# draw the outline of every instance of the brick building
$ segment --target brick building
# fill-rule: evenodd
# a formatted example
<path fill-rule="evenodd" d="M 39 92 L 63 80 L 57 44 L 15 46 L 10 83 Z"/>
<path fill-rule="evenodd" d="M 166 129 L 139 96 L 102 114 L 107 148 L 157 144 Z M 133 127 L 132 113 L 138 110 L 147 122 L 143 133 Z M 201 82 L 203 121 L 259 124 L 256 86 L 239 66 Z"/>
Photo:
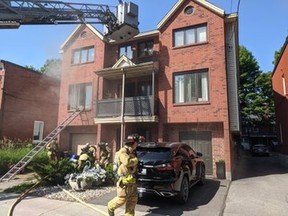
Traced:
<path fill-rule="evenodd" d="M 60 83 L 59 80 L 55 79 L 34 71 L 7 61 L 1 60 L 0 63 L 0 141 L 4 137 L 12 139 L 17 139 L 26 140 L 31 139 L 35 142 L 41 140 L 53 130 L 57 125 L 59 94 Z"/>
<path fill-rule="evenodd" d="M 120 42 L 110 41 L 90 25 L 79 25 L 71 34 L 63 44 L 61 48 L 63 55 L 63 64 L 58 123 L 67 117 L 72 110 L 80 106 L 85 106 L 85 111 L 79 116 L 61 133 L 60 144 L 63 149 L 68 149 L 75 153 L 87 142 L 95 145 L 101 141 L 107 141 L 111 146 L 114 152 L 121 147 L 121 140 L 131 133 L 137 133 L 145 136 L 147 141 L 184 141 L 191 145 L 196 151 L 201 151 L 206 162 L 206 174 L 216 176 L 215 162 L 224 158 L 226 165 L 226 176 L 230 179 L 233 166 L 235 140 L 239 135 L 238 78 L 238 20 L 237 15 L 233 14 L 228 15 L 222 10 L 206 1 L 200 0 L 178 0 L 174 6 L 159 23 L 156 30 L 140 33 L 128 41 Z"/>
<path fill-rule="evenodd" d="M 276 123 L 278 142 L 278 149 L 280 153 L 283 153 L 283 158 L 284 162 L 288 167 L 288 136 L 287 138 L 288 130 L 288 112 L 287 114 L 288 106 L 288 37 L 287 37 L 284 44 L 278 61 L 274 69 L 272 76 L 272 83 L 274 95 L 274 99 L 276 116 Z"/>

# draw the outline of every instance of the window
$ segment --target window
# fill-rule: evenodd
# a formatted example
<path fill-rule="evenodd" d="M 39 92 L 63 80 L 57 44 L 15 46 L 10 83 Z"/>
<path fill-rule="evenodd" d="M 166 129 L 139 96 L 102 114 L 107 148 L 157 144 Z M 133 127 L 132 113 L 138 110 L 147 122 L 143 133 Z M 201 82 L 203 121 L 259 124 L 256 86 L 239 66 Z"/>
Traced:
<path fill-rule="evenodd" d="M 207 26 L 205 25 L 206 26 L 201 26 L 186 28 L 187 29 L 175 30 L 174 33 L 174 47 L 184 46 L 187 45 L 200 43 L 208 41 L 207 40 Z"/>
<path fill-rule="evenodd" d="M 147 96 L 152 95 L 152 88 L 151 83 L 147 81 L 148 82 L 146 82 L 142 81 L 144 82 L 139 82 L 138 85 L 138 92 L 139 96 Z"/>
<path fill-rule="evenodd" d="M 79 64 L 88 62 L 92 62 L 94 61 L 94 57 L 95 53 L 94 47 L 88 47 L 90 48 L 86 48 L 75 50 L 73 52 L 72 64 Z"/>
<path fill-rule="evenodd" d="M 144 41 L 146 42 L 142 42 L 138 44 L 138 49 L 139 51 L 138 55 L 139 57 L 143 57 L 152 56 L 153 54 L 153 43 L 154 45 L 153 41 Z"/>
<path fill-rule="evenodd" d="M 127 58 L 132 59 L 133 57 L 133 55 L 132 46 L 130 45 L 126 46 L 119 47 L 119 53 L 118 51 L 119 55 L 118 58 L 119 58 L 123 55 L 125 55 Z"/>
<path fill-rule="evenodd" d="M 282 78 L 283 92 L 284 96 L 287 95 L 286 83 L 285 76 L 283 73 Z"/>
<path fill-rule="evenodd" d="M 75 109 L 82 107 L 84 107 L 85 110 L 87 110 L 91 109 L 92 97 L 92 84 L 90 83 L 85 83 L 81 84 L 69 85 L 69 95 L 68 110 Z"/>
<path fill-rule="evenodd" d="M 206 102 L 209 100 L 208 95 L 209 95 L 208 82 L 208 71 L 206 70 L 202 70 L 200 71 L 193 71 L 182 73 L 178 73 L 174 75 L 174 103 L 182 103 L 201 102 Z"/>
<path fill-rule="evenodd" d="M 44 122 L 42 121 L 34 121 L 33 137 L 33 143 L 38 142 L 40 142 L 43 138 Z"/>

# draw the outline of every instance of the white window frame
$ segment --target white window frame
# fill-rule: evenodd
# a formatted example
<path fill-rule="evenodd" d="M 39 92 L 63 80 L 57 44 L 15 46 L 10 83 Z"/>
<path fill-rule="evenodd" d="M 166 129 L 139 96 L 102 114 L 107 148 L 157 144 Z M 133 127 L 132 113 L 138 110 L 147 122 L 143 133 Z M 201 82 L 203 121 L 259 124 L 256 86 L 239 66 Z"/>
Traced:
<path fill-rule="evenodd" d="M 44 121 L 34 121 L 33 134 L 33 143 L 42 141 L 43 140 L 44 128 Z M 37 137 L 39 139 L 34 139 Z"/>
<path fill-rule="evenodd" d="M 173 31 L 173 45 L 174 47 L 178 47 L 190 45 L 194 44 L 203 43 L 207 42 L 207 24 L 203 25 L 194 26 L 182 29 L 177 29 Z"/>
<path fill-rule="evenodd" d="M 89 62 L 94 62 L 95 55 L 95 51 L 94 47 L 87 47 L 85 48 L 84 48 L 73 50 L 72 60 L 72 64 L 81 64 Z"/>
<path fill-rule="evenodd" d="M 187 103 L 198 103 L 209 102 L 209 83 L 208 70 L 203 70 L 191 71 L 176 73 L 174 73 L 173 83 L 174 85 L 174 103 L 176 104 Z"/>
<path fill-rule="evenodd" d="M 86 110 L 91 110 L 92 106 L 92 94 L 93 92 L 92 87 L 92 83 L 82 83 L 80 84 L 74 84 L 69 86 L 69 93 L 68 110 L 72 110 L 77 109 L 82 107 Z"/>
<path fill-rule="evenodd" d="M 153 40 L 149 40 L 147 41 L 139 42 L 138 45 L 138 57 L 147 57 L 152 56 L 154 51 L 153 49 L 154 45 L 154 41 Z"/>
<path fill-rule="evenodd" d="M 128 58 L 131 59 L 133 58 L 133 54 L 132 45 L 125 45 L 127 46 L 123 46 L 119 47 L 119 51 L 118 51 L 119 53 L 118 58 L 119 58 L 123 55 L 124 55 Z"/>

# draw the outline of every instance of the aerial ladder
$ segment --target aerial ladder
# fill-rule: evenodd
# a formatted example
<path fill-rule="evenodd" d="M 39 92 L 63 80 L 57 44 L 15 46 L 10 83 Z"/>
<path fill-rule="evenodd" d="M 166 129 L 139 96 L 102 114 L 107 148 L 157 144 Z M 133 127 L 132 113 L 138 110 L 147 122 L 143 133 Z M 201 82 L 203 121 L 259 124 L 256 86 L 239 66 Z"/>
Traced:
<path fill-rule="evenodd" d="M 18 28 L 22 25 L 53 24 L 79 24 L 83 23 L 96 24 L 104 24 L 104 35 L 111 40 L 120 41 L 128 40 L 130 39 L 139 33 L 138 26 L 138 5 L 131 2 L 127 3 L 119 0 L 119 4 L 117 7 L 113 7 L 102 4 L 96 4 L 74 3 L 50 0 L 0 0 L 0 29 Z M 110 8 L 115 8 L 113 13 Z"/>
<path fill-rule="evenodd" d="M 138 26 L 138 6 L 131 2 L 127 3 L 120 0 L 115 12 L 114 13 L 110 10 L 110 6 L 101 4 L 95 4 L 73 3 L 50 0 L 0 0 L 0 29 L 18 28 L 22 25 L 61 24 L 104 24 L 104 35 L 109 39 L 116 41 L 124 41 L 130 39 L 139 33 Z M 5 174 L 0 179 L 0 181 L 8 181 L 15 177 L 20 171 L 24 169 L 35 156 L 45 148 L 47 144 L 57 137 L 61 132 L 68 125 L 82 112 L 83 108 L 81 108 L 76 110 L 70 115 L 27 154 Z"/>

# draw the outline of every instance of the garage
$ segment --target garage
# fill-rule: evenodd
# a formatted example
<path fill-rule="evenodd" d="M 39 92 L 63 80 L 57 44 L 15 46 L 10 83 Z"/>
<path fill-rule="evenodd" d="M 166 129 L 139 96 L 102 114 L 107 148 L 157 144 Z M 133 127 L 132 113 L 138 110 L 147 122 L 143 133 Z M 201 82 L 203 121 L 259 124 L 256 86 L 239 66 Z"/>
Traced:
<path fill-rule="evenodd" d="M 71 134 L 71 139 L 72 147 L 71 145 L 72 153 L 75 154 L 79 155 L 81 151 L 81 149 L 86 143 L 90 143 L 92 145 L 96 147 L 96 138 L 97 138 L 96 134 L 92 133 L 94 134 Z"/>
<path fill-rule="evenodd" d="M 211 131 L 181 131 L 183 132 L 179 132 L 179 140 L 182 142 L 186 143 L 192 147 L 196 152 L 200 152 L 204 155 L 202 157 L 205 162 L 206 170 L 206 174 L 211 175 L 213 174 L 213 166 L 212 147 L 212 135 Z"/>

